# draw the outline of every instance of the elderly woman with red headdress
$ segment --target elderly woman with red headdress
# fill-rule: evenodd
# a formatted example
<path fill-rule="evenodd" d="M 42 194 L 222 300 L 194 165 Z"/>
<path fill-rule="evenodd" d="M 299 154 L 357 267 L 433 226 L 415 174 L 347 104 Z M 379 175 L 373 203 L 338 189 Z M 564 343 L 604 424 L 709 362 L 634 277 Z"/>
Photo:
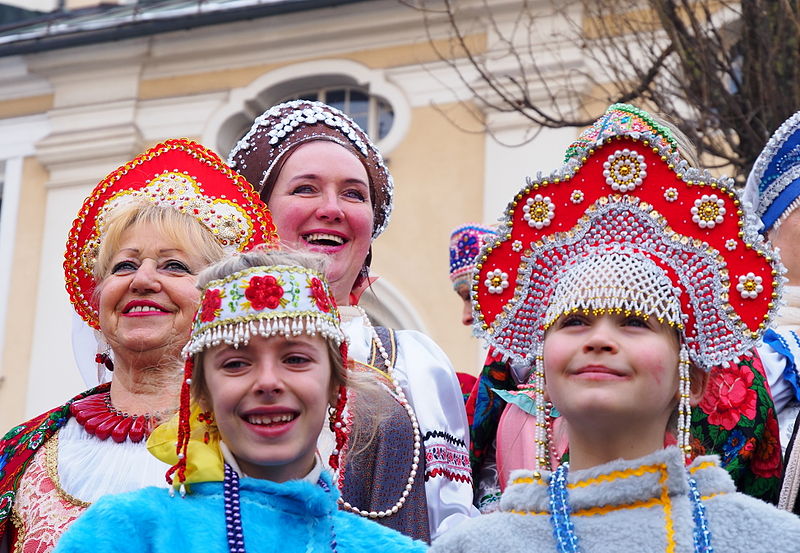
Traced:
<path fill-rule="evenodd" d="M 343 112 L 321 103 L 299 100 L 274 106 L 256 119 L 250 131 L 231 152 L 228 162 L 256 188 L 270 207 L 283 245 L 325 254 L 330 259 L 326 274 L 343 317 L 343 328 L 349 340 L 352 359 L 372 366 L 371 373 L 385 388 L 383 411 L 388 415 L 370 449 L 350 457 L 343 451 L 344 465 L 337 471 L 337 481 L 342 493 L 341 507 L 379 521 L 414 538 L 430 541 L 452 525 L 474 514 L 468 453 L 468 426 L 458 382 L 446 354 L 426 336 L 416 331 L 397 331 L 373 326 L 365 312 L 357 305 L 360 293 L 368 286 L 372 243 L 386 228 L 392 208 L 393 182 L 381 156 L 366 134 Z M 348 447 L 341 433 L 324 431 L 320 441 L 322 451 Z M 358 417 L 358 401 L 346 401 L 344 431 L 346 435 L 349 418 Z"/>
<path fill-rule="evenodd" d="M 197 272 L 224 255 L 225 250 L 243 250 L 260 243 L 273 243 L 277 239 L 268 211 L 247 182 L 229 168 L 212 152 L 188 140 L 169 140 L 150 149 L 107 176 L 84 202 L 69 235 L 64 266 L 67 288 L 76 311 L 98 334 L 107 347 L 97 360 L 113 371 L 111 382 L 86 391 L 58 407 L 10 430 L 0 442 L 0 536 L 12 551 L 49 552 L 69 525 L 99 497 L 162 483 L 166 466 L 148 453 L 144 442 L 152 429 L 175 412 L 181 379 L 174 362 L 188 338 L 200 295 L 195 285 Z"/>

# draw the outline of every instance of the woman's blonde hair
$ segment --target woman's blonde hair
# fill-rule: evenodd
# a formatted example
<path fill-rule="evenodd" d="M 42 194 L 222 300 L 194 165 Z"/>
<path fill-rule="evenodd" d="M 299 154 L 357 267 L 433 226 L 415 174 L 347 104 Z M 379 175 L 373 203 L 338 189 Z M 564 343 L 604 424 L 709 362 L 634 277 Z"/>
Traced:
<path fill-rule="evenodd" d="M 137 201 L 116 208 L 108 215 L 103 232 L 97 258 L 94 267 L 94 274 L 96 282 L 100 283 L 110 274 L 113 256 L 119 251 L 123 233 L 127 230 L 139 224 L 150 224 L 161 234 L 178 244 L 185 252 L 199 256 L 204 262 L 203 267 L 220 260 L 225 256 L 222 246 L 210 231 L 196 219 L 171 207 L 155 205 L 144 201 Z"/>
<path fill-rule="evenodd" d="M 352 456 L 363 452 L 370 444 L 376 435 L 378 427 L 385 417 L 378 408 L 379 403 L 377 399 L 385 394 L 375 379 L 367 373 L 349 370 L 348 360 L 342 358 L 341 349 L 331 340 L 326 340 L 327 349 L 331 372 L 331 384 L 337 387 L 343 386 L 354 393 L 350 411 L 357 414 L 350 429 L 348 440 L 348 455 Z M 235 255 L 206 268 L 198 277 L 197 287 L 202 290 L 210 282 L 252 267 L 265 267 L 281 265 L 303 267 L 324 275 L 329 259 L 323 255 L 306 252 L 283 250 L 268 250 L 264 248 L 257 248 L 252 251 Z M 211 393 L 206 384 L 204 361 L 204 351 L 195 355 L 191 386 L 191 394 L 194 400 L 202 405 L 208 406 Z M 334 397 L 330 402 L 335 403 Z"/>

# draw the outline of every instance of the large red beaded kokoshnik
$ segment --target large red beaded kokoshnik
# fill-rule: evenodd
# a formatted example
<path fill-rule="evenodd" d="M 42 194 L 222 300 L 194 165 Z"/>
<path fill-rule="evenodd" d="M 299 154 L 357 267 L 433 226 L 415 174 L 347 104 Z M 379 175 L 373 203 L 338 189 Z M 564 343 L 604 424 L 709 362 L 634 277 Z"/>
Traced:
<path fill-rule="evenodd" d="M 507 357 L 533 365 L 549 319 L 548 304 L 560 278 L 576 263 L 616 253 L 656 264 L 668 277 L 680 305 L 680 320 L 677 324 L 693 363 L 706 369 L 731 359 L 754 346 L 774 314 L 782 284 L 782 268 L 757 231 L 752 217 L 745 214 L 730 179 L 713 179 L 708 173 L 692 168 L 655 134 L 619 132 L 579 150 L 564 166 L 549 176 L 530 179 L 509 205 L 496 237 L 490 237 L 481 252 L 472 284 L 476 331 Z"/>
<path fill-rule="evenodd" d="M 96 283 L 93 270 L 97 255 L 105 217 L 112 209 L 128 201 L 145 200 L 157 205 L 168 206 L 193 216 L 212 232 L 226 250 L 244 251 L 262 243 L 277 244 L 277 234 L 268 209 L 246 180 L 230 168 L 213 152 L 199 144 L 187 139 L 172 139 L 156 145 L 114 171 L 102 180 L 84 202 L 69 234 L 64 265 L 67 291 L 78 314 L 93 328 L 99 329 L 99 316 L 93 298 Z"/>

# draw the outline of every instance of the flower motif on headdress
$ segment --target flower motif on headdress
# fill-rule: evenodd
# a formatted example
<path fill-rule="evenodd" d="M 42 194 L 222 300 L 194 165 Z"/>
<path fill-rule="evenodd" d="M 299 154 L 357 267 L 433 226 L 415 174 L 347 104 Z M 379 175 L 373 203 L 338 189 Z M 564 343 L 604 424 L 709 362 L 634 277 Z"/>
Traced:
<path fill-rule="evenodd" d="M 199 317 L 202 322 L 210 322 L 219 316 L 222 304 L 222 299 L 224 296 L 224 291 L 219 289 L 209 289 L 204 294 L 199 313 Z"/>
<path fill-rule="evenodd" d="M 487 273 L 487 277 L 484 284 L 492 294 L 501 294 L 509 285 L 508 278 L 508 274 L 498 269 L 496 269 Z"/>
<path fill-rule="evenodd" d="M 251 278 L 248 286 L 245 290 L 245 297 L 250 301 L 252 308 L 256 310 L 273 309 L 285 305 L 286 301 L 283 297 L 284 293 L 284 289 L 279 281 L 272 275 L 256 276 Z"/>
<path fill-rule="evenodd" d="M 584 198 L 584 192 L 580 190 L 576 189 L 574 190 L 573 190 L 570 196 L 570 199 L 573 204 L 578 204 L 582 202 Z"/>
<path fill-rule="evenodd" d="M 725 248 L 730 251 L 734 251 L 736 249 L 737 245 L 737 241 L 734 239 L 728 239 L 725 243 Z"/>
<path fill-rule="evenodd" d="M 726 210 L 724 206 L 724 201 L 715 194 L 704 195 L 699 199 L 694 201 L 694 205 L 691 209 L 692 217 L 692 221 L 696 223 L 702 228 L 712 228 L 717 224 L 722 223 Z"/>
<path fill-rule="evenodd" d="M 603 176 L 606 177 L 606 182 L 614 190 L 624 193 L 634 190 L 638 186 L 642 184 L 643 180 L 646 176 L 646 165 L 644 156 L 633 150 L 627 148 L 622 150 L 618 150 L 610 156 L 603 166 L 604 167 Z"/>
<path fill-rule="evenodd" d="M 736 288 L 744 299 L 755 299 L 764 289 L 762 284 L 763 278 L 750 272 L 745 275 L 739 277 L 739 283 Z"/>
<path fill-rule="evenodd" d="M 473 259 L 479 254 L 479 246 L 477 237 L 473 234 L 464 234 L 458 241 L 457 248 L 461 258 Z"/>
<path fill-rule="evenodd" d="M 523 209 L 525 213 L 524 218 L 530 226 L 539 229 L 550 225 L 555 213 L 555 206 L 550 197 L 538 194 L 532 198 L 528 198 Z"/>
<path fill-rule="evenodd" d="M 673 187 L 671 187 L 666 190 L 665 189 L 664 196 L 665 200 L 669 202 L 673 202 L 677 200 L 679 195 L 677 189 Z"/>
<path fill-rule="evenodd" d="M 324 287 L 322 281 L 318 278 L 314 277 L 309 280 L 310 297 L 314 298 L 317 307 L 322 311 L 326 313 L 331 310 L 331 300 Z"/>
<path fill-rule="evenodd" d="M 520 240 L 516 240 L 512 243 L 512 247 L 511 245 L 513 251 L 518 253 L 519 252 L 523 249 L 523 244 Z"/>

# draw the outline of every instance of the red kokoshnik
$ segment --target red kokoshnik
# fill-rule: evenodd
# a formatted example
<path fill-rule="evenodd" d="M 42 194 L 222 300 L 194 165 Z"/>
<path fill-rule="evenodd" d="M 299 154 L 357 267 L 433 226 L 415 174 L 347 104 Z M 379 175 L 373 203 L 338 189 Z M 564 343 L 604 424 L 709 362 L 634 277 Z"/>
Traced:
<path fill-rule="evenodd" d="M 507 358 L 533 363 L 548 324 L 561 314 L 548 310 L 553 291 L 570 267 L 595 257 L 616 254 L 641 259 L 643 264 L 658 266 L 672 283 L 674 297 L 679 301 L 680 313 L 676 323 L 693 363 L 706 370 L 736 357 L 754 346 L 774 315 L 783 281 L 781 265 L 757 232 L 754 219 L 744 213 L 730 178 L 713 179 L 708 173 L 691 167 L 658 136 L 647 132 L 631 132 L 619 127 L 613 134 L 577 151 L 563 167 L 546 177 L 531 178 L 510 203 L 496 237 L 490 237 L 481 251 L 472 283 L 476 330 Z"/>

